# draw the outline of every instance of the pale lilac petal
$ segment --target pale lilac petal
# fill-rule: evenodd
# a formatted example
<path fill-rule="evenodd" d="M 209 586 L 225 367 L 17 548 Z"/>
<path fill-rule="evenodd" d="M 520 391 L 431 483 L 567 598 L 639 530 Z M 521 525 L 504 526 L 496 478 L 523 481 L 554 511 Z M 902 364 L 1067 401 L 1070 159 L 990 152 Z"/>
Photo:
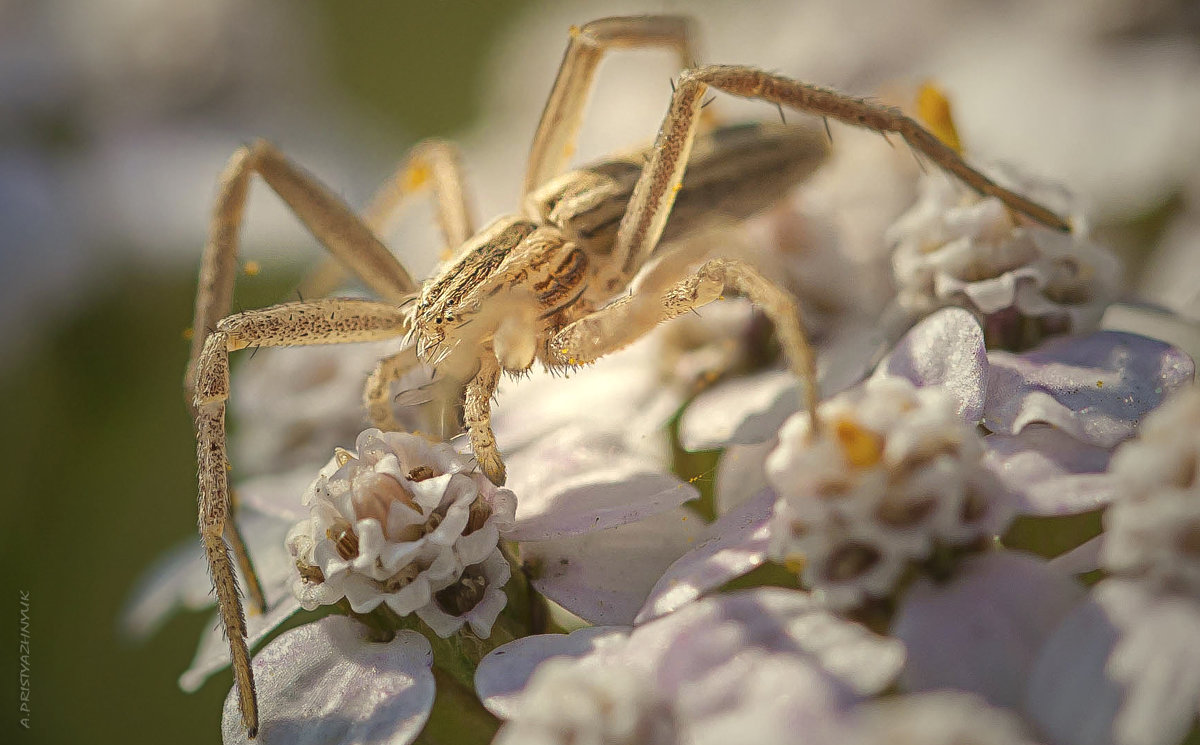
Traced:
<path fill-rule="evenodd" d="M 698 395 L 684 411 L 679 423 L 680 444 L 689 451 L 719 448 L 731 444 L 745 444 L 758 443 L 773 437 L 786 419 L 801 407 L 801 384 L 791 372 L 777 370 L 752 375 L 723 382 Z"/>
<path fill-rule="evenodd" d="M 731 445 L 722 452 L 718 461 L 715 480 L 714 493 L 715 508 L 718 515 L 726 514 L 747 501 L 768 486 L 765 468 L 767 458 L 778 444 L 777 439 L 772 438 L 761 443 L 749 445 Z"/>
<path fill-rule="evenodd" d="M 908 692 L 955 688 L 980 694 L 994 706 L 1017 706 L 1024 699 L 1026 678 L 1040 648 L 1064 616 L 1084 595 L 1084 590 L 1070 578 L 1049 568 L 1046 563 L 1033 557 L 1012 552 L 995 552 L 965 560 L 954 579 L 941 585 L 927 579 L 918 580 L 903 598 L 893 624 L 892 634 L 906 645 L 908 657 L 900 683 Z"/>
<path fill-rule="evenodd" d="M 672 564 L 657 582 L 635 620 L 638 625 L 667 613 L 736 578 L 764 564 L 769 536 L 769 525 L 775 501 L 775 493 L 767 488 L 752 499 L 708 526 L 706 532 L 709 537 Z"/>
<path fill-rule="evenodd" d="M 705 525 L 698 516 L 682 508 L 677 509 L 621 526 L 556 540 L 529 542 L 522 545 L 522 559 L 539 567 L 540 574 L 532 582 L 536 589 L 571 612 L 594 624 L 630 624 L 664 570 L 702 537 Z"/>
<path fill-rule="evenodd" d="M 1050 560 L 1049 566 L 1055 570 L 1068 575 L 1079 575 L 1094 571 L 1103 566 L 1100 558 L 1105 536 L 1101 534 L 1066 552 Z"/>
<path fill-rule="evenodd" d="M 275 516 L 290 523 L 294 523 L 309 516 L 309 510 L 304 506 L 302 499 L 309 486 L 317 476 L 324 463 L 315 463 L 310 466 L 306 465 L 285 473 L 255 477 L 235 484 L 233 488 L 241 506 L 259 510 L 262 513 Z"/>
<path fill-rule="evenodd" d="M 593 626 L 574 631 L 569 634 L 545 634 L 521 638 L 495 649 L 481 660 L 475 671 L 474 685 L 480 700 L 489 711 L 502 718 L 511 718 L 522 691 L 535 670 L 542 662 L 555 657 L 579 658 L 592 653 L 599 648 L 624 640 L 630 628 L 622 626 Z"/>
<path fill-rule="evenodd" d="M 1128 609 L 1106 607 L 1106 603 L 1099 601 L 1103 594 L 1102 590 L 1110 581 L 1097 586 L 1097 592 L 1073 609 L 1045 643 L 1031 670 L 1024 706 L 1025 712 L 1051 745 L 1107 745 L 1114 742 L 1112 725 L 1122 699 L 1122 688 L 1106 671 L 1111 653 L 1121 636 L 1120 625 L 1114 614 L 1125 616 Z"/>
<path fill-rule="evenodd" d="M 200 540 L 198 536 L 178 546 L 157 561 L 144 573 L 123 611 L 120 623 L 122 632 L 135 640 L 149 637 L 172 615 L 179 610 L 203 610 L 216 604 Z M 290 582 L 291 568 L 284 542 L 290 523 L 243 505 L 238 522 L 262 585 L 281 595 Z M 246 586 L 241 582 L 244 596 Z"/>
<path fill-rule="evenodd" d="M 945 308 L 929 316 L 913 327 L 900 341 L 895 349 L 880 363 L 875 376 L 890 375 L 906 378 L 918 387 L 941 386 L 957 400 L 959 414 L 968 422 L 976 422 L 982 417 L 988 369 L 988 361 L 982 329 L 973 315 L 962 308 Z"/>
<path fill-rule="evenodd" d="M 831 729 L 839 713 L 848 707 L 850 698 L 839 684 L 812 661 L 801 657 L 766 653 L 759 650 L 750 649 L 730 658 L 729 662 L 700 677 L 688 681 L 679 689 L 677 706 L 690 726 L 686 741 L 695 745 L 726 745 L 730 743 L 753 743 L 757 745 L 792 745 L 798 742 L 796 733 L 803 732 L 806 743 L 822 742 L 821 737 Z"/>
<path fill-rule="evenodd" d="M 224 669 L 231 664 L 228 642 L 218 615 L 214 615 L 212 626 L 201 637 L 197 651 L 189 667 L 179 678 L 179 685 L 186 692 L 196 692 L 211 675 Z M 283 594 L 273 599 L 268 594 L 268 611 L 261 615 L 246 614 L 248 648 L 252 649 L 301 608 L 300 602 L 286 589 Z"/>
<path fill-rule="evenodd" d="M 1174 745 L 1182 740 L 1192 726 L 1200 706 L 1200 615 L 1200 604 L 1182 597 L 1151 595 L 1147 592 L 1132 601 L 1142 610 L 1126 619 L 1124 632 L 1108 662 L 1107 674 L 1125 688 L 1125 699 L 1114 723 L 1115 740 L 1123 745 Z M 1108 599 L 1104 590 L 1096 594 L 1102 604 Z M 1127 588 L 1135 583 L 1120 583 Z"/>
<path fill-rule="evenodd" d="M 704 598 L 634 630 L 626 651 L 633 659 L 662 660 L 660 675 L 666 685 L 681 685 L 717 667 L 744 648 L 762 649 L 774 653 L 795 655 L 813 660 L 822 669 L 860 696 L 876 694 L 891 684 L 904 662 L 904 648 L 898 641 L 876 635 L 860 625 L 842 619 L 813 599 L 808 593 L 777 588 L 757 588 Z"/>
<path fill-rule="evenodd" d="M 1059 429 L 1042 425 L 1031 425 L 1016 435 L 993 434 L 985 438 L 986 451 L 982 463 L 995 477 L 1012 499 L 1018 514 L 1045 516 L 1077 514 L 1103 508 L 1121 493 L 1119 482 L 1106 472 L 1111 450 L 1083 442 Z"/>
<path fill-rule="evenodd" d="M 1085 336 L 1055 338 L 1033 351 L 1020 355 L 995 350 L 989 354 L 990 367 L 983 423 L 990 431 L 1014 435 L 1033 423 L 1048 423 L 1089 444 L 1110 448 L 1134 434 L 1139 420 L 1173 392 L 1190 384 L 1194 374 L 1194 361 L 1181 351 L 1162 342 L 1132 334 L 1104 331 Z"/>
<path fill-rule="evenodd" d="M 333 745 L 339 743 L 362 745 L 405 745 L 417 739 L 431 711 L 435 693 L 431 645 L 419 632 L 399 631 L 389 643 L 369 642 L 364 625 L 344 616 L 330 616 L 285 633 L 262 650 L 253 660 L 260 712 L 260 729 L 256 740 L 249 740 L 241 721 L 235 691 L 231 691 L 225 702 L 222 730 L 225 744 Z"/>
<path fill-rule="evenodd" d="M 502 380 L 492 422 L 500 446 L 506 452 L 514 454 L 545 436 L 576 424 L 583 415 L 593 427 L 622 433 L 629 443 L 644 446 L 661 438 L 662 428 L 683 403 L 683 396 L 676 387 L 664 385 L 660 373 L 661 343 L 655 335 L 641 340 L 620 351 L 603 357 L 591 365 L 559 374 L 535 369 L 526 377 Z"/>
<path fill-rule="evenodd" d="M 139 580 L 121 615 L 120 628 L 123 634 L 132 639 L 145 639 L 153 634 L 178 610 L 203 610 L 216 602 L 212 590 L 212 582 L 207 572 L 204 555 L 198 539 L 191 539 L 157 559 Z"/>
<path fill-rule="evenodd" d="M 506 540 L 539 541 L 566 537 L 626 524 L 668 511 L 698 496 L 696 489 L 665 470 L 652 459 L 629 450 L 619 436 L 575 427 L 545 439 L 513 456 L 509 461 L 509 487 L 518 498 L 514 527 L 503 532 Z"/>

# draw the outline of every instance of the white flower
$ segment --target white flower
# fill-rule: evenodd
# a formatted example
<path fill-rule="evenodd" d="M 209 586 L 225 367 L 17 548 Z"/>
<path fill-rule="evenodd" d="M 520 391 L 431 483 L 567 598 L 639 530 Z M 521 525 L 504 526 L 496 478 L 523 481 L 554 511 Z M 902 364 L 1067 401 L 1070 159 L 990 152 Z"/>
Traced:
<path fill-rule="evenodd" d="M 340 451 L 321 472 L 303 497 L 311 516 L 293 527 L 286 542 L 299 570 L 292 588 L 306 610 L 346 598 L 354 612 L 367 613 L 384 603 L 398 615 L 406 615 L 434 602 L 433 590 L 443 590 L 463 578 L 464 569 L 491 560 L 499 539 L 499 526 L 511 523 L 515 502 L 510 491 L 492 486 L 480 473 L 468 473 L 469 460 L 444 444 L 433 444 L 415 435 L 369 429 L 359 434 L 356 453 Z M 491 568 L 485 573 L 492 585 L 508 580 Z M 492 619 L 475 618 L 471 626 L 490 629 Z M 504 604 L 491 600 L 484 606 L 498 613 Z"/>
<path fill-rule="evenodd" d="M 768 479 L 778 494 L 769 552 L 773 558 L 801 565 L 804 582 L 824 594 L 834 607 L 852 607 L 866 598 L 887 595 L 910 561 L 925 559 L 938 544 L 962 546 L 998 532 L 1008 520 L 1007 513 L 993 496 L 979 465 L 984 446 L 976 430 L 961 418 L 955 397 L 937 387 L 918 388 L 905 379 L 883 375 L 822 405 L 817 416 L 819 431 L 812 433 L 808 417 L 796 414 L 780 432 L 780 445 L 767 460 Z"/>
<path fill-rule="evenodd" d="M 989 706 L 983 701 L 969 694 L 952 691 L 904 696 L 862 704 L 854 710 L 851 722 L 840 742 L 846 745 L 1033 745 L 1022 723 L 1008 711 Z"/>
<path fill-rule="evenodd" d="M 1089 240 L 1078 216 L 1071 235 L 1016 219 L 996 198 L 980 198 L 943 173 L 933 173 L 922 179 L 920 200 L 890 228 L 889 236 L 896 244 L 893 261 L 899 304 L 911 313 L 924 315 L 944 305 L 959 305 L 977 314 L 992 346 L 1029 348 L 1047 334 L 1095 330 L 1104 309 L 1119 289 L 1119 265 L 1111 252 Z M 1034 199 L 1060 209 L 1067 201 L 1062 195 L 1028 179 L 1001 178 L 1008 185 Z"/>
<path fill-rule="evenodd" d="M 1110 469 L 1127 490 L 1126 496 L 1114 503 L 1104 516 L 1106 530 L 1101 559 L 1109 570 L 1116 574 L 1139 579 L 1160 593 L 1177 593 L 1200 601 L 1200 392 L 1189 388 L 1146 418 L 1138 438 L 1123 445 L 1113 456 Z"/>
<path fill-rule="evenodd" d="M 581 662 L 561 658 L 549 660 L 537 668 L 522 696 L 517 716 L 505 725 L 494 742 L 499 745 L 674 745 L 680 741 L 675 713 L 669 701 L 657 691 L 651 680 L 640 671 L 626 666 Z"/>
<path fill-rule="evenodd" d="M 473 633 L 480 638 L 490 637 L 492 625 L 507 603 L 507 598 L 502 589 L 510 577 L 511 569 L 507 560 L 497 547 L 483 562 L 465 567 L 460 577 L 436 587 L 431 602 L 416 610 L 418 617 L 443 638 L 448 637 L 459 630 L 463 625 L 469 625 Z"/>

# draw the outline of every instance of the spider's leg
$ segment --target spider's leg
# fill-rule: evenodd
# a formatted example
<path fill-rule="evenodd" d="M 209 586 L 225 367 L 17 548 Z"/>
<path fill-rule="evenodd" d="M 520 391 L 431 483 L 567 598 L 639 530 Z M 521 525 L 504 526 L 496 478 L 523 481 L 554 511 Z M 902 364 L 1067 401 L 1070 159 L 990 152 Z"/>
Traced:
<path fill-rule="evenodd" d="M 385 431 L 395 431 L 401 427 L 395 417 L 393 401 L 390 395 L 390 384 L 401 378 L 420 364 L 414 345 L 409 345 L 402 350 L 379 361 L 367 380 L 364 391 L 364 405 L 368 413 L 369 419 L 373 426 Z"/>
<path fill-rule="evenodd" d="M 521 200 L 539 186 L 566 170 L 582 121 L 584 108 L 600 61 L 607 52 L 613 49 L 648 47 L 672 47 L 679 56 L 681 69 L 696 65 L 696 36 L 691 19 L 680 16 L 606 17 L 571 29 L 569 43 L 536 131 L 530 152 Z"/>
<path fill-rule="evenodd" d="M 229 393 L 229 352 L 248 347 L 326 344 L 381 340 L 403 333 L 407 323 L 402 311 L 393 304 L 358 300 L 330 299 L 311 302 L 289 303 L 227 317 L 216 324 L 216 329 L 206 337 L 198 360 L 194 406 L 196 420 L 199 493 L 199 528 L 218 600 L 220 614 L 229 642 L 243 723 L 252 737 L 258 730 L 257 706 L 246 636 L 246 627 L 233 566 L 224 535 L 233 517 L 228 487 L 228 460 L 226 448 L 225 409 Z"/>
<path fill-rule="evenodd" d="M 625 296 L 565 327 L 550 342 L 551 364 L 570 365 L 585 364 L 628 345 L 653 329 L 658 323 L 678 316 L 722 297 L 725 290 L 733 290 L 745 296 L 762 309 L 774 325 L 791 370 L 805 383 L 805 403 L 810 414 L 815 411 L 817 400 L 815 358 L 802 324 L 799 310 L 792 295 L 741 260 L 711 258 L 690 275 L 666 287 L 646 287 Z"/>
<path fill-rule="evenodd" d="M 266 600 L 264 592 L 256 571 L 250 558 L 242 532 L 234 518 L 226 523 L 225 538 L 232 550 L 239 569 L 242 573 L 246 585 L 248 605 L 252 614 L 263 614 L 266 610 Z M 239 510 L 239 502 L 236 490 L 231 488 L 230 493 L 231 512 L 236 515 Z"/>
<path fill-rule="evenodd" d="M 218 196 L 211 221 L 208 241 L 204 249 L 193 324 L 193 340 L 184 387 L 189 398 L 195 389 L 196 362 L 207 334 L 230 311 L 236 268 L 240 228 L 251 174 L 257 173 L 284 201 L 321 244 L 384 300 L 399 303 L 416 291 L 417 286 L 404 268 L 352 209 L 318 182 L 316 178 L 292 163 L 268 143 L 261 141 L 235 151 L 221 176 Z"/>
<path fill-rule="evenodd" d="M 495 392 L 499 381 L 500 369 L 497 359 L 490 350 L 485 350 L 478 371 L 465 387 L 464 418 L 472 448 L 480 467 L 486 476 L 496 485 L 504 485 L 506 478 L 506 470 L 499 453 L 490 423 L 491 415 L 491 399 Z"/>
<path fill-rule="evenodd" d="M 475 233 L 475 226 L 466 193 L 466 182 L 460 152 L 452 142 L 430 138 L 416 144 L 387 180 L 383 182 L 362 214 L 362 220 L 377 235 L 385 235 L 391 222 L 415 194 L 428 188 L 437 213 L 437 220 L 445 243 L 441 258 L 445 260 Z M 337 289 L 345 277 L 345 270 L 341 262 L 331 257 L 304 279 L 300 289 L 303 297 L 322 297 Z"/>

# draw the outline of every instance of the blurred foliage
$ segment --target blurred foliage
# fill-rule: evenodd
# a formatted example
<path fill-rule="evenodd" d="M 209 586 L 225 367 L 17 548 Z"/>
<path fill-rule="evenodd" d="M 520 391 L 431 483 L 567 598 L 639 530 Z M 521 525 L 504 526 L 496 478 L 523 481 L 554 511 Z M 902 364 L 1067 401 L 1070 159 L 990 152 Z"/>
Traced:
<path fill-rule="evenodd" d="M 10 458 L 3 548 L 5 608 L 0 625 L 4 632 L 3 718 L 25 743 L 219 742 L 221 707 L 232 680 L 227 672 L 214 677 L 197 695 L 184 695 L 175 681 L 189 663 L 210 613 L 177 616 L 145 644 L 122 640 L 116 620 L 138 577 L 163 551 L 196 538 L 194 439 L 180 386 L 188 347 L 181 334 L 189 324 L 195 289 L 195 272 L 171 274 L 132 265 L 108 268 L 87 296 L 76 301 L 60 323 L 42 330 L 40 340 L 0 368 L 0 391 L 5 413 L 0 445 Z M 334 66 L 333 75 L 368 116 L 381 117 L 398 132 L 417 137 L 460 128 L 476 111 L 480 66 L 491 39 L 521 2 L 323 2 L 317 3 L 331 48 L 321 54 Z M 16 729 L 19 602 L 21 590 L 30 593 L 31 730 Z M 241 278 L 236 303 L 248 309 L 288 297 L 298 276 L 269 269 L 258 278 Z M 203 236 L 196 235 L 197 260 Z"/>

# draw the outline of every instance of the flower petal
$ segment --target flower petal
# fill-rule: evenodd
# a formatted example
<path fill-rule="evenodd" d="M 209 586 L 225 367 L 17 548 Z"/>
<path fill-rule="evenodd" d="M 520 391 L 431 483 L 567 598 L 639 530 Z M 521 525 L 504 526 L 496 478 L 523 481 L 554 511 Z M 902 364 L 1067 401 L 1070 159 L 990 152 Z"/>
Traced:
<path fill-rule="evenodd" d="M 711 590 L 762 565 L 765 560 L 775 496 L 773 491 L 764 489 L 752 499 L 708 526 L 707 532 L 710 537 L 674 562 L 657 582 L 635 620 L 638 625 L 672 611 Z"/>
<path fill-rule="evenodd" d="M 211 675 L 231 665 L 229 645 L 218 615 L 214 615 L 214 621 L 210 629 L 202 635 L 197 651 L 189 667 L 179 678 L 179 686 L 188 693 L 197 691 Z M 252 649 L 301 608 L 300 603 L 288 590 L 272 603 L 268 595 L 269 608 L 263 615 L 247 615 L 247 646 Z"/>
<path fill-rule="evenodd" d="M 768 486 L 765 467 L 768 456 L 779 443 L 773 438 L 760 443 L 751 445 L 730 445 L 720 455 L 717 466 L 714 493 L 717 515 L 723 515 L 733 510 L 753 497 Z"/>
<path fill-rule="evenodd" d="M 1045 562 L 1023 554 L 1001 551 L 966 559 L 953 581 L 938 585 L 927 579 L 918 580 L 901 602 L 893 624 L 892 634 L 906 644 L 908 657 L 900 683 L 908 692 L 952 688 L 978 693 L 995 706 L 1017 706 L 1024 698 L 1026 677 L 1041 646 L 1061 620 L 1084 595 L 1083 589 L 1068 577 L 1049 568 Z"/>
<path fill-rule="evenodd" d="M 418 737 L 431 711 L 435 693 L 431 647 L 425 638 L 414 631 L 399 631 L 389 643 L 371 643 L 365 636 L 365 627 L 348 617 L 330 616 L 285 633 L 262 650 L 252 661 L 258 688 L 261 724 L 256 743 L 290 745 L 352 743 L 364 745 L 406 745 Z M 225 702 L 222 730 L 225 744 L 250 743 L 240 717 L 235 691 L 231 691 Z"/>
<path fill-rule="evenodd" d="M 1171 393 L 1192 383 L 1195 363 L 1185 353 L 1165 343 L 1137 335 L 1104 331 L 1085 336 L 1057 338 L 1022 356 L 996 350 L 989 354 L 990 367 L 983 423 L 990 431 L 1014 435 L 1032 423 L 1048 423 L 1084 442 L 1109 449 L 1134 434 L 1140 419 Z"/>
<path fill-rule="evenodd" d="M 671 510 L 698 496 L 697 490 L 668 472 L 650 458 L 630 450 L 619 435 L 587 430 L 577 426 L 546 438 L 509 459 L 509 488 L 518 496 L 515 526 L 503 533 L 506 540 L 537 541 L 561 538 L 618 526 Z"/>
<path fill-rule="evenodd" d="M 532 581 L 536 589 L 571 612 L 595 624 L 630 624 L 652 588 L 664 571 L 703 535 L 704 523 L 698 516 L 682 508 L 677 509 L 622 526 L 561 539 L 525 543 L 522 547 L 522 559 L 540 567 L 540 575 Z"/>
<path fill-rule="evenodd" d="M 495 649 L 481 660 L 476 669 L 474 681 L 476 691 L 483 705 L 494 714 L 506 719 L 511 717 L 522 692 L 536 668 L 547 659 L 565 657 L 576 658 L 583 657 L 608 644 L 625 640 L 630 628 L 622 626 L 594 626 L 580 629 L 567 634 L 545 634 L 521 638 Z"/>
<path fill-rule="evenodd" d="M 973 315 L 962 308 L 946 308 L 932 314 L 913 327 L 900 341 L 894 350 L 880 364 L 874 376 L 888 375 L 904 377 L 917 386 L 942 386 L 958 401 L 958 411 L 965 421 L 975 423 L 982 417 L 988 368 L 988 361 L 982 329 Z"/>
<path fill-rule="evenodd" d="M 758 588 L 707 597 L 641 626 L 632 633 L 626 652 L 634 660 L 664 659 L 660 675 L 667 684 L 682 685 L 722 665 L 727 660 L 750 648 L 808 659 L 859 696 L 873 695 L 890 685 L 904 662 L 904 648 L 897 641 L 876 635 L 860 625 L 840 618 L 807 593 L 777 588 Z"/>
<path fill-rule="evenodd" d="M 986 450 L 983 463 L 1011 496 L 1019 514 L 1044 516 L 1077 514 L 1103 508 L 1119 494 L 1120 484 L 1107 471 L 1110 454 L 1108 449 L 1082 442 L 1059 429 L 1042 425 L 1031 425 L 1016 435 L 992 434 L 984 439 Z"/>
<path fill-rule="evenodd" d="M 773 437 L 786 419 L 801 407 L 801 385 L 795 376 L 787 371 L 776 370 L 734 379 L 717 385 L 699 394 L 684 411 L 679 423 L 679 435 L 682 446 L 689 451 L 712 449 L 732 444 L 747 444 L 758 443 Z"/>

